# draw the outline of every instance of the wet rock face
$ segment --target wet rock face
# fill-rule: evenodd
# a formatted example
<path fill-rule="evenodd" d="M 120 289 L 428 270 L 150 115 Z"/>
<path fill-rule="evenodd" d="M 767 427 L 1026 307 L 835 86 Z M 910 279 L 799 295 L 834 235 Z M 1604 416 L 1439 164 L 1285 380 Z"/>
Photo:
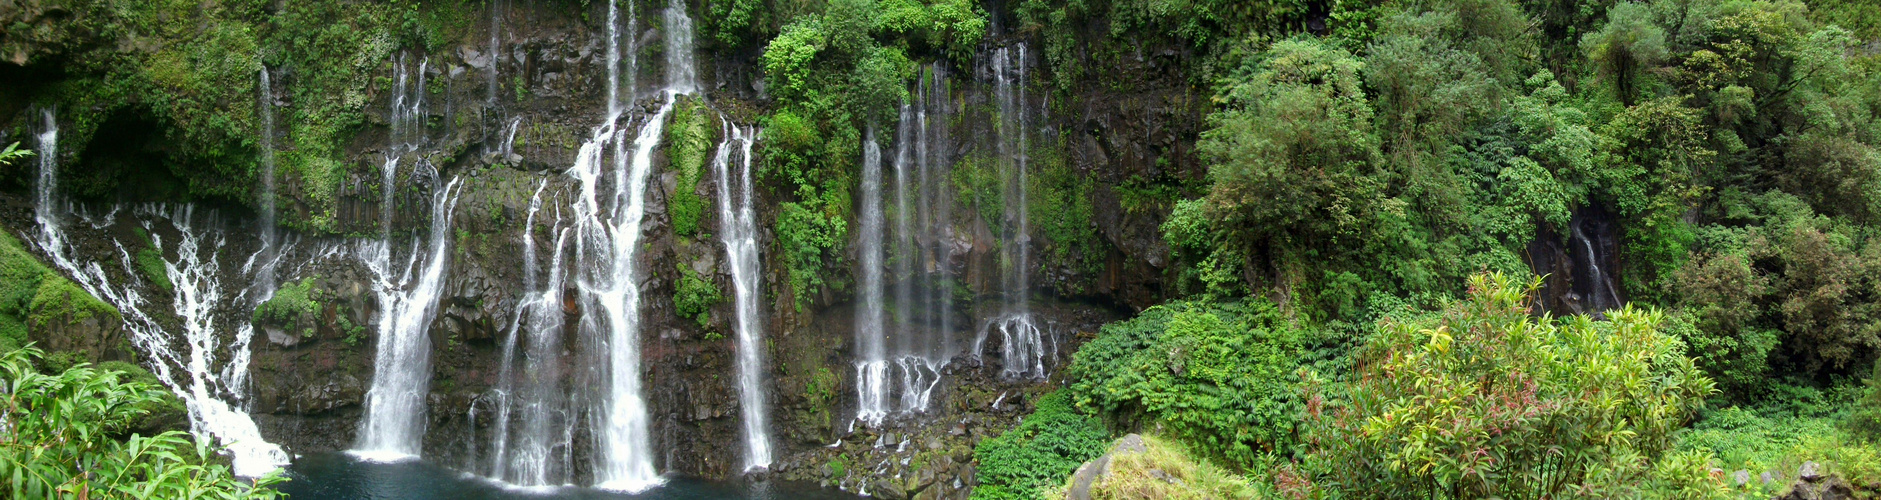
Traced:
<path fill-rule="evenodd" d="M 1539 296 L 1540 310 L 1559 316 L 1578 314 L 1598 315 L 1604 311 L 1621 307 L 1625 301 L 1621 286 L 1619 252 L 1620 224 L 1603 206 L 1588 206 L 1576 210 L 1567 228 L 1555 228 L 1546 223 L 1539 223 L 1535 239 L 1528 244 L 1526 258 L 1536 274 L 1545 276 Z"/>

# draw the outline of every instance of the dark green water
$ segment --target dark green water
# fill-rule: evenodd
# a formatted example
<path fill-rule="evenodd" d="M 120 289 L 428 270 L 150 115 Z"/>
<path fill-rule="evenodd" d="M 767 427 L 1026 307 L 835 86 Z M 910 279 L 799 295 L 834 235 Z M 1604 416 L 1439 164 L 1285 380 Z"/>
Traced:
<path fill-rule="evenodd" d="M 781 481 L 741 482 L 712 481 L 688 478 L 671 478 L 662 486 L 634 495 L 576 487 L 519 489 L 511 488 L 422 461 L 388 463 L 366 462 L 342 453 L 302 456 L 287 469 L 290 481 L 278 487 L 293 500 L 497 500 L 517 499 L 544 500 L 602 499 L 615 500 L 672 500 L 713 499 L 742 500 L 851 500 L 862 497 L 840 491 Z"/>

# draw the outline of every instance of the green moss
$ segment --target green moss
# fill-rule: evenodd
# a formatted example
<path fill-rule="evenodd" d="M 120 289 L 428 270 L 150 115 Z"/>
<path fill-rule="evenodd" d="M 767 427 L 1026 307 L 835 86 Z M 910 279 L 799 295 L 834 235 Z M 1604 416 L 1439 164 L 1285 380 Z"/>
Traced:
<path fill-rule="evenodd" d="M 713 154 L 713 145 L 717 140 L 718 131 L 712 111 L 701 101 L 685 97 L 678 103 L 666 130 L 667 152 L 671 168 L 677 175 L 677 185 L 669 207 L 675 233 L 682 236 L 693 236 L 698 234 L 707 203 L 697 192 L 704 177 L 703 173 Z"/>
<path fill-rule="evenodd" d="M 1093 274 L 1101 269 L 1103 252 L 1099 249 L 1102 242 L 1093 219 L 1093 191 L 1096 186 L 1092 177 L 1083 175 L 1065 164 L 1062 157 L 1049 148 L 1040 148 L 1032 156 L 1028 174 L 1028 215 L 1032 231 L 1045 237 L 1046 246 L 1042 256 L 1047 263 Z"/>
<path fill-rule="evenodd" d="M 321 310 L 320 291 L 314 287 L 314 278 L 309 277 L 298 282 L 287 282 L 268 300 L 259 305 L 253 314 L 253 321 L 257 324 L 296 327 L 302 328 L 304 334 L 311 334 L 314 319 Z"/>
<path fill-rule="evenodd" d="M 695 319 L 702 328 L 708 326 L 710 321 L 709 311 L 711 307 L 723 301 L 725 297 L 714 284 L 703 279 L 685 265 L 677 265 L 680 275 L 674 297 L 675 310 L 683 317 Z"/>
<path fill-rule="evenodd" d="M 119 313 L 115 308 L 96 299 L 41 263 L 22 246 L 11 234 L 0 232 L 0 349 L 18 348 L 29 342 L 30 325 L 54 325 L 53 321 L 61 319 L 75 322 L 103 315 L 110 318 L 117 318 Z"/>
<path fill-rule="evenodd" d="M 168 276 L 167 267 L 159 252 L 153 248 L 143 248 L 136 253 L 135 260 L 138 268 L 151 283 L 167 291 L 174 291 L 174 285 Z"/>
<path fill-rule="evenodd" d="M 961 159 L 955 166 L 951 174 L 951 179 L 956 191 L 954 198 L 959 207 L 976 211 L 995 236 L 1004 236 L 1005 185 L 1006 179 L 1001 174 L 999 164 L 995 159 L 984 154 L 973 154 Z"/>
<path fill-rule="evenodd" d="M 41 284 L 29 307 L 31 324 L 38 325 L 53 325 L 54 321 L 62 318 L 71 324 L 98 317 L 117 319 L 120 313 L 116 308 L 95 298 L 65 278 L 55 275 L 51 275 Z"/>

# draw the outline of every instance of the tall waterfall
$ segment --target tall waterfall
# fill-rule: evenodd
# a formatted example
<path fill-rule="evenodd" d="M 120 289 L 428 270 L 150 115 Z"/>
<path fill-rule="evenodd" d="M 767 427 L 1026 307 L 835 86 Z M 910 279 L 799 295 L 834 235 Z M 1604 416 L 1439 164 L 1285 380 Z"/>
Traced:
<path fill-rule="evenodd" d="M 856 315 L 857 354 L 858 420 L 874 425 L 887 415 L 887 379 L 888 363 L 885 345 L 882 262 L 884 258 L 883 237 L 883 216 L 881 198 L 881 154 L 872 125 L 865 132 L 861 189 L 860 193 L 861 211 L 859 246 L 860 281 L 858 285 Z"/>
<path fill-rule="evenodd" d="M 562 219 L 559 209 L 551 226 L 554 246 L 545 284 L 539 287 L 536 269 L 535 220 L 541 208 L 544 182 L 532 198 L 524 233 L 524 298 L 518 306 L 517 319 L 504 343 L 503 366 L 500 374 L 490 476 L 507 483 L 526 486 L 565 484 L 571 476 L 574 418 L 565 396 L 569 389 L 561 369 L 563 345 L 563 273 L 569 230 L 562 229 Z M 527 335 L 520 381 L 512 373 L 518 336 Z"/>
<path fill-rule="evenodd" d="M 732 270 L 737 344 L 737 380 L 746 446 L 743 466 L 746 470 L 769 467 L 773 459 L 768 432 L 768 421 L 763 379 L 762 321 L 759 317 L 762 299 L 754 197 L 755 187 L 751 171 L 752 162 L 751 151 L 756 134 L 728 123 L 725 140 L 718 147 L 713 163 L 720 185 L 718 190 L 720 238 L 726 249 L 728 267 Z M 741 167 L 738 176 L 734 178 L 729 169 L 735 146 Z"/>
<path fill-rule="evenodd" d="M 257 304 L 269 297 L 275 289 L 275 268 L 279 251 L 276 222 L 276 202 L 275 198 L 276 168 L 273 140 L 274 130 L 274 119 L 271 93 L 272 89 L 270 74 L 265 66 L 259 70 L 259 87 L 258 110 L 261 126 L 259 154 L 262 191 L 258 193 L 259 233 L 263 248 L 259 255 L 261 268 L 256 272 L 253 288 L 259 292 L 251 295 L 251 300 Z"/>
<path fill-rule="evenodd" d="M 394 65 L 394 93 L 391 100 L 388 156 L 382 168 L 381 215 L 382 241 L 364 244 L 359 251 L 375 278 L 375 291 L 382 309 L 378 321 L 373 380 L 366 396 L 365 415 L 354 454 L 370 460 L 396 460 L 420 456 L 425 428 L 425 401 L 431 376 L 429 331 L 441 291 L 449 255 L 451 218 L 454 211 L 459 181 L 455 179 L 440 188 L 435 185 L 437 171 L 420 156 L 414 160 L 411 179 L 433 182 L 430 229 L 426 240 L 414 240 L 404 266 L 394 267 L 393 236 L 396 174 L 402 155 L 418 150 L 425 138 L 424 82 L 429 60 L 421 60 L 416 71 L 416 85 L 410 85 L 406 57 L 402 54 Z"/>
<path fill-rule="evenodd" d="M 856 326 L 858 346 L 857 373 L 858 407 L 857 421 L 876 426 L 892 414 L 926 412 L 943 370 L 957 352 L 952 339 L 953 307 L 949 272 L 955 252 L 952 225 L 947 134 L 949 93 L 943 68 L 937 63 L 927 69 L 915 86 L 915 100 L 902 105 L 895 137 L 893 205 L 895 209 L 892 263 L 887 258 L 881 164 L 873 130 L 865 146 L 860 247 L 861 265 Z M 887 315 L 886 294 L 889 280 L 880 274 L 886 268 L 893 268 L 894 314 L 892 326 Z"/>
<path fill-rule="evenodd" d="M 393 268 L 389 242 L 376 245 L 366 244 L 360 252 L 368 256 L 366 263 L 377 279 L 376 291 L 382 310 L 378 323 L 373 380 L 366 396 L 366 413 L 356 454 L 369 460 L 397 460 L 419 456 L 421 451 L 426 410 L 425 403 L 431 376 L 429 330 L 436 313 L 450 252 L 451 233 L 450 226 L 461 181 L 454 179 L 434 193 L 429 234 L 425 242 L 414 241 L 410 255 L 402 270 Z"/>
<path fill-rule="evenodd" d="M 667 79 L 663 105 L 643 125 L 632 143 L 631 158 L 625 150 L 625 132 L 621 129 L 618 7 L 610 1 L 608 34 L 609 116 L 579 151 L 570 173 L 579 183 L 574 225 L 577 265 L 574 276 L 582 309 L 581 334 L 605 352 L 596 369 L 604 384 L 603 396 L 592 403 L 592 435 L 595 442 L 594 475 L 598 487 L 635 492 L 662 483 L 654 465 L 647 405 L 642 386 L 640 346 L 640 276 L 636 263 L 646 211 L 646 194 L 655 149 L 663 135 L 665 122 L 678 96 L 697 90 L 693 65 L 691 21 L 680 2 L 673 0 L 664 12 L 667 53 Z M 603 175 L 604 159 L 612 155 L 612 176 Z M 630 11 L 629 28 L 635 24 Z"/>
<path fill-rule="evenodd" d="M 50 261 L 87 292 L 117 308 L 134 347 L 145 356 L 145 365 L 186 404 L 192 432 L 221 441 L 231 458 L 234 473 L 247 477 L 259 476 L 286 464 L 290 457 L 278 447 L 265 441 L 251 418 L 241 408 L 226 401 L 241 399 L 241 382 L 230 375 L 246 374 L 249 352 L 239 335 L 235 346 L 224 346 L 214 319 L 216 309 L 233 302 L 222 292 L 217 251 L 226 241 L 204 226 L 210 217 L 198 217 L 191 206 L 143 206 L 132 210 L 133 222 L 145 230 L 162 259 L 165 273 L 174 286 L 173 311 L 178 322 L 163 321 L 143 309 L 150 303 L 136 283 L 113 284 L 106 268 L 134 269 L 133 253 L 114 240 L 118 261 L 78 261 L 66 242 L 60 214 L 76 211 L 58 202 L 56 190 L 58 128 L 52 109 L 44 112 L 45 128 L 37 137 L 39 152 L 39 182 L 35 189 L 35 214 L 39 227 L 34 242 Z M 156 230 L 161 222 L 168 225 L 180 236 L 174 245 L 168 245 Z M 91 225 L 98 228 L 119 224 L 117 208 Z M 181 330 L 166 331 L 166 323 Z"/>
<path fill-rule="evenodd" d="M 46 107 L 42 112 L 44 127 L 41 133 L 36 135 L 37 144 L 38 174 L 36 189 L 35 217 L 40 229 L 40 237 L 51 246 L 45 250 L 50 254 L 56 249 L 62 251 L 63 244 L 59 216 L 60 209 L 55 203 L 57 180 L 58 138 L 59 130 L 54 110 Z"/>
<path fill-rule="evenodd" d="M 999 116 L 997 152 L 1005 171 L 1001 253 L 1003 309 L 1001 315 L 988 321 L 982 328 L 973 348 L 973 356 L 980 356 L 986 339 L 995 331 L 1000 335 L 1002 343 L 1003 376 L 1045 378 L 1045 337 L 1032 316 L 1029 305 L 1030 239 L 1027 201 L 1029 144 L 1027 138 L 1029 127 L 1025 89 L 1026 45 L 1021 43 L 996 49 L 991 60 L 995 82 L 995 98 Z"/>

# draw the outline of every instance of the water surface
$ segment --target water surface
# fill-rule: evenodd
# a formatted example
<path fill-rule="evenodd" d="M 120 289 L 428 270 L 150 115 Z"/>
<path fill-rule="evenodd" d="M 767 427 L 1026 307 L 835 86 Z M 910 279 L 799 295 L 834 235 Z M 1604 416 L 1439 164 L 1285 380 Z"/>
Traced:
<path fill-rule="evenodd" d="M 287 470 L 288 481 L 278 487 L 293 500 L 501 500 L 514 499 L 547 500 L 599 499 L 618 500 L 685 500 L 702 499 L 753 500 L 851 500 L 861 498 L 856 495 L 806 484 L 777 481 L 748 482 L 740 481 L 714 481 L 691 478 L 668 478 L 662 486 L 635 495 L 578 487 L 526 488 L 511 487 L 418 460 L 390 463 L 368 462 L 340 452 L 300 456 Z"/>

